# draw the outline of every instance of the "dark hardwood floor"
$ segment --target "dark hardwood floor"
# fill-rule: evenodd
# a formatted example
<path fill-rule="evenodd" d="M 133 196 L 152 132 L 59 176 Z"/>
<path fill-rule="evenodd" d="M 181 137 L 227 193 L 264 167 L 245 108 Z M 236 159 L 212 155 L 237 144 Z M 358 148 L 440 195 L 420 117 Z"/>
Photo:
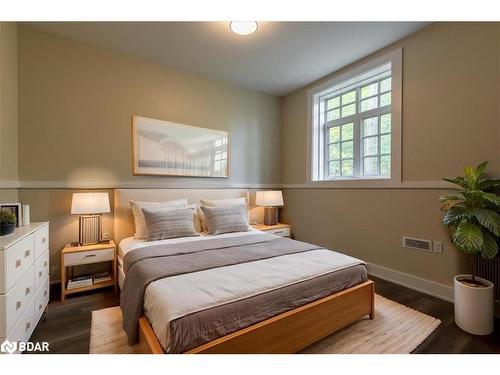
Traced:
<path fill-rule="evenodd" d="M 414 353 L 500 353 L 500 325 L 497 320 L 495 333 L 486 337 L 475 336 L 466 333 L 456 326 L 453 317 L 453 304 L 444 301 L 394 284 L 380 279 L 372 278 L 376 284 L 376 293 L 412 308 L 440 319 L 442 322 L 435 332 L 416 349 Z M 59 293 L 55 288 L 52 292 L 53 299 L 49 305 L 46 321 L 39 323 L 34 332 L 31 341 L 36 342 L 48 341 L 50 345 L 50 353 L 88 353 L 90 333 L 91 311 L 119 305 L 119 295 L 113 293 L 112 288 L 97 292 L 91 292 L 67 298 L 63 305 L 58 299 Z"/>

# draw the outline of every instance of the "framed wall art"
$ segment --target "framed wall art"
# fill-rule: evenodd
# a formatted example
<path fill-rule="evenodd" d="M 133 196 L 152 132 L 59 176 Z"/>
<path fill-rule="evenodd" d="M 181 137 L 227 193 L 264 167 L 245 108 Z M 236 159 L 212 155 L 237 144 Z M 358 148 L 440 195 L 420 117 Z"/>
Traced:
<path fill-rule="evenodd" d="M 186 125 L 173 122 L 148 118 L 133 115 L 132 122 L 133 175 L 140 175 L 184 176 L 195 177 L 228 177 L 229 145 L 229 132 Z"/>

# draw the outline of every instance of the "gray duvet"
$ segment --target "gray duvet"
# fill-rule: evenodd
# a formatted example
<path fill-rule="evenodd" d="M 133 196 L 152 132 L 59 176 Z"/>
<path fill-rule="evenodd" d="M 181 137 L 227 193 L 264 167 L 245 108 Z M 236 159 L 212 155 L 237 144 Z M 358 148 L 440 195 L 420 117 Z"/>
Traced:
<path fill-rule="evenodd" d="M 278 237 L 263 233 L 250 236 L 211 239 L 202 241 L 172 244 L 154 245 L 129 252 L 124 259 L 124 269 L 126 276 L 121 295 L 121 307 L 124 319 L 123 324 L 130 346 L 137 342 L 138 320 L 143 313 L 144 295 L 147 286 L 156 280 L 195 272 L 295 254 L 323 249 L 318 246 L 306 243 Z M 204 309 L 180 317 L 169 322 L 169 352 L 180 353 L 268 318 L 329 295 L 362 282 L 367 278 L 366 267 L 360 262 L 349 267 L 334 270 L 313 278 L 231 302 Z"/>

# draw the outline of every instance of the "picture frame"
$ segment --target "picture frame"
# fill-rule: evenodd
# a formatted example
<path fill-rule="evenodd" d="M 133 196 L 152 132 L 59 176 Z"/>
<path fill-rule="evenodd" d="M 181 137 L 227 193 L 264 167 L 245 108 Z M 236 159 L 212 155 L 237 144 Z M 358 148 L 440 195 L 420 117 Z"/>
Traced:
<path fill-rule="evenodd" d="M 16 227 L 19 227 L 23 225 L 22 220 L 22 204 L 20 203 L 0 203 L 0 210 L 3 211 L 7 211 L 11 212 L 15 215 L 16 219 Z"/>
<path fill-rule="evenodd" d="M 144 175 L 194 177 L 225 178 L 229 176 L 230 145 L 229 138 L 229 132 L 193 126 L 162 120 L 132 115 L 132 164 L 133 175 Z"/>

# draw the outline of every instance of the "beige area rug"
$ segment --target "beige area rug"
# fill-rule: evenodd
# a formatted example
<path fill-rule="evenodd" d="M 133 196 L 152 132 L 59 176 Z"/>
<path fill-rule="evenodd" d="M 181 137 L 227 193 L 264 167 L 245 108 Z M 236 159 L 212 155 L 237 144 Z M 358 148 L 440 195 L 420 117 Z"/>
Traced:
<path fill-rule="evenodd" d="M 440 324 L 440 320 L 414 310 L 380 296 L 376 294 L 376 315 L 375 320 L 363 319 L 308 347 L 301 353 L 314 354 L 408 354 L 418 347 Z M 122 316 L 119 306 L 92 312 L 90 347 L 90 354 L 128 354 L 135 353 L 135 348 L 127 345 L 126 336 L 122 329 Z"/>

